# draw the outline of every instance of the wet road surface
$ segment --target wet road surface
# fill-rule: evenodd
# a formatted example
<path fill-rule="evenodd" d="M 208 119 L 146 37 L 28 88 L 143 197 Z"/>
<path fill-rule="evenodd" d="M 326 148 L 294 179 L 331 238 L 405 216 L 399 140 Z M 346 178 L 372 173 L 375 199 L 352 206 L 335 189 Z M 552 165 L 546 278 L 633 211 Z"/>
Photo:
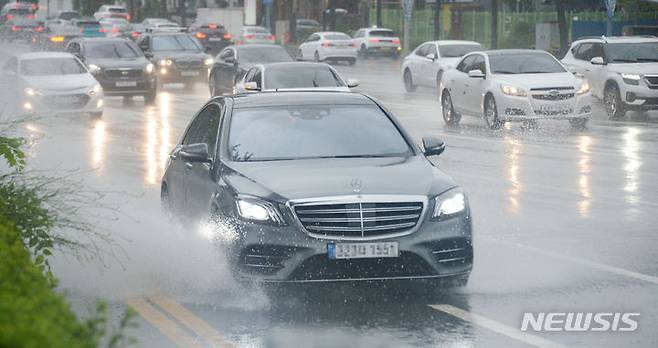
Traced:
<path fill-rule="evenodd" d="M 22 130 L 31 140 L 29 167 L 82 180 L 84 187 L 104 192 L 103 205 L 109 207 L 91 218 L 114 238 L 113 247 L 97 261 L 81 263 L 72 256 L 56 255 L 52 267 L 76 309 L 83 313 L 97 297 L 109 299 L 113 316 L 130 306 L 139 312 L 139 328 L 131 332 L 144 347 L 209 346 L 283 347 L 296 346 L 371 346 L 378 347 L 429 346 L 465 347 L 568 346 L 658 346 L 658 192 L 658 113 L 635 114 L 620 122 L 607 121 L 600 105 L 595 106 L 595 117 L 584 131 L 573 131 L 567 121 L 543 121 L 538 129 L 527 130 L 515 123 L 496 133 L 486 129 L 482 119 L 464 117 L 460 129 L 445 128 L 434 89 L 404 94 L 397 61 L 370 59 L 353 67 L 337 66 L 344 77 L 362 81 L 357 89 L 377 98 L 396 115 L 418 142 L 422 136 L 437 136 L 447 143 L 447 151 L 434 161 L 463 187 L 469 196 L 474 218 L 475 264 L 468 288 L 428 297 L 417 296 L 404 289 L 385 289 L 379 284 L 356 287 L 329 287 L 306 294 L 299 292 L 282 301 L 270 300 L 260 289 L 246 289 L 232 281 L 221 254 L 206 237 L 203 227 L 184 227 L 162 215 L 159 206 L 159 184 L 169 151 L 196 110 L 209 98 L 206 87 L 198 84 L 193 91 L 174 85 L 165 87 L 154 106 L 145 106 L 140 97 L 126 103 L 120 98 L 106 98 L 105 114 L 99 119 L 83 116 L 44 117 L 22 125 Z M 638 312 L 639 328 L 634 332 L 520 332 L 524 312 Z"/>

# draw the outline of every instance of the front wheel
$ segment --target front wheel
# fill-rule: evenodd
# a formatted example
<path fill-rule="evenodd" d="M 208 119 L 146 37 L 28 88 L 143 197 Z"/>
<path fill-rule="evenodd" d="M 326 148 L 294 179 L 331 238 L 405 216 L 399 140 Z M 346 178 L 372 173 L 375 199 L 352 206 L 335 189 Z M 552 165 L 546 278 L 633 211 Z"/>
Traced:
<path fill-rule="evenodd" d="M 403 78 L 404 85 L 406 92 L 410 93 L 415 91 L 417 87 L 414 85 L 410 71 L 407 68 L 404 73 Z"/>
<path fill-rule="evenodd" d="M 318 52 L 316 51 L 314 54 L 315 63 L 316 62 L 321 62 L 320 57 Z"/>
<path fill-rule="evenodd" d="M 587 125 L 588 119 L 586 118 L 577 118 L 573 119 L 569 119 L 569 121 L 572 127 L 573 128 L 577 130 L 582 130 L 586 128 L 586 123 Z"/>
<path fill-rule="evenodd" d="M 626 111 L 623 104 L 619 90 L 619 88 L 615 85 L 610 85 L 605 89 L 604 96 L 604 102 L 607 115 L 610 120 L 617 120 L 625 116 Z"/>
<path fill-rule="evenodd" d="M 454 127 L 458 126 L 462 115 L 457 114 L 454 110 L 453 104 L 452 102 L 450 93 L 447 90 L 443 93 L 441 102 L 442 108 L 442 113 L 444 121 L 448 126 Z"/>
<path fill-rule="evenodd" d="M 369 54 L 368 51 L 367 47 L 365 45 L 361 45 L 361 46 L 358 53 L 359 53 L 359 57 L 360 56 L 364 59 L 368 59 Z"/>
<path fill-rule="evenodd" d="M 485 120 L 489 129 L 496 130 L 502 128 L 504 123 L 499 119 L 498 112 L 495 100 L 492 95 L 488 95 L 485 100 L 484 115 Z"/>

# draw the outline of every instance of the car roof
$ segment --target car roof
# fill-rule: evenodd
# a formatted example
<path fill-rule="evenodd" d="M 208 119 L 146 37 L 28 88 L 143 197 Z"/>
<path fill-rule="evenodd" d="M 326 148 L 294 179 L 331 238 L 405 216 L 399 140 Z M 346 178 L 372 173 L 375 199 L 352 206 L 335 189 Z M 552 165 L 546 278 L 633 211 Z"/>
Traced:
<path fill-rule="evenodd" d="M 284 91 L 274 92 L 246 93 L 232 96 L 234 103 L 234 108 L 245 108 L 256 107 L 279 106 L 330 105 L 375 105 L 374 101 L 363 94 L 355 92 L 319 90 L 307 90 L 303 91 Z"/>
<path fill-rule="evenodd" d="M 587 42 L 592 42 L 615 43 L 637 43 L 654 42 L 658 42 L 658 38 L 654 36 L 647 35 L 645 36 L 625 36 L 607 37 L 603 36 L 599 37 L 586 37 L 575 40 L 572 44 L 582 43 Z"/>
<path fill-rule="evenodd" d="M 259 48 L 270 48 L 283 49 L 285 50 L 282 46 L 274 44 L 250 44 L 246 45 L 234 45 L 228 46 L 236 49 L 239 51 L 244 49 Z"/>
<path fill-rule="evenodd" d="M 462 45 L 466 44 L 477 45 L 481 45 L 481 43 L 473 41 L 463 40 L 438 40 L 434 41 L 428 41 L 439 45 L 457 45 L 461 44 Z"/>
<path fill-rule="evenodd" d="M 547 52 L 542 50 L 528 49 L 497 49 L 495 50 L 489 50 L 481 52 L 479 53 L 484 53 L 490 56 L 510 55 L 527 53 L 546 54 L 551 54 Z M 475 53 L 477 52 L 472 52 Z"/>
<path fill-rule="evenodd" d="M 20 60 L 31 59 L 37 59 L 44 58 L 42 59 L 63 58 L 71 58 L 75 57 L 71 54 L 66 52 L 57 52 L 51 51 L 53 52 L 34 52 L 24 53 L 16 55 L 16 58 Z"/>
<path fill-rule="evenodd" d="M 120 37 L 83 37 L 79 38 L 79 41 L 84 42 L 124 42 L 131 41 L 127 39 Z"/>
<path fill-rule="evenodd" d="M 329 35 L 338 34 L 347 35 L 347 34 L 343 32 L 333 31 L 326 31 L 322 32 L 316 32 L 313 34 L 325 35 Z"/>
<path fill-rule="evenodd" d="M 311 66 L 320 67 L 331 68 L 330 64 L 325 63 L 311 62 L 307 62 L 294 61 L 290 62 L 282 62 L 270 63 L 260 64 L 266 67 L 273 67 L 304 66 Z"/>

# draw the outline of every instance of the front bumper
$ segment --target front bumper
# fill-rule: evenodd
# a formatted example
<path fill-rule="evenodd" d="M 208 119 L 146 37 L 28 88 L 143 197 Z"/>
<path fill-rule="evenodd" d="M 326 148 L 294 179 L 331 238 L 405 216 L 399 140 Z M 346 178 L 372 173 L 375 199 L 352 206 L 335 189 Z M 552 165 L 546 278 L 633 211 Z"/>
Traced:
<path fill-rule="evenodd" d="M 504 121 L 552 120 L 582 119 L 591 117 L 592 109 L 592 98 L 590 93 L 579 96 L 575 96 L 566 100 L 535 100 L 530 94 L 526 97 L 520 97 L 501 95 L 496 98 L 496 103 L 498 110 L 498 118 Z"/>
<path fill-rule="evenodd" d="M 104 107 L 103 92 L 97 93 L 91 96 L 87 93 L 81 92 L 79 93 L 58 93 L 39 95 L 31 97 L 24 97 L 19 106 L 22 113 L 31 115 L 46 114 L 50 115 L 55 114 L 99 113 L 102 113 Z"/>
<path fill-rule="evenodd" d="M 157 78 L 155 73 L 150 74 L 145 74 L 141 77 L 135 78 L 109 78 L 102 74 L 94 76 L 101 85 L 106 96 L 133 96 L 146 94 L 156 88 L 157 82 Z"/>
<path fill-rule="evenodd" d="M 622 101 L 624 102 L 628 109 L 639 110 L 658 110 L 658 85 L 654 88 L 650 87 L 641 80 L 639 85 L 622 84 L 620 90 Z"/>
<path fill-rule="evenodd" d="M 157 67 L 157 72 L 158 78 L 162 83 L 173 82 L 184 82 L 199 81 L 203 82 L 207 81 L 209 72 L 209 68 L 204 66 L 205 67 L 190 69 L 181 69 L 172 65 L 165 67 Z"/>
<path fill-rule="evenodd" d="M 472 268 L 473 261 L 472 228 L 470 213 L 466 213 L 441 221 L 433 221 L 426 216 L 419 222 L 421 226 L 413 233 L 402 236 L 363 241 L 364 242 L 397 242 L 399 246 L 399 258 L 378 258 L 333 260 L 328 257 L 328 244 L 341 242 L 358 243 L 359 241 L 343 241 L 331 239 L 318 238 L 311 236 L 296 224 L 280 227 L 268 226 L 238 221 L 238 239 L 231 247 L 230 257 L 237 279 L 269 283 L 299 283 L 398 280 L 421 280 L 468 275 Z"/>

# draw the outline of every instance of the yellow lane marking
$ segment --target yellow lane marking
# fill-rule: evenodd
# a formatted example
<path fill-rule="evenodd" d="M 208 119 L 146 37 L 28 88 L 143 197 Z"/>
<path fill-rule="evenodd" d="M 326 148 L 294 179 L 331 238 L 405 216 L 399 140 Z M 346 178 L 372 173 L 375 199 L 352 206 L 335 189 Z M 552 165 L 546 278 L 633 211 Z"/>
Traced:
<path fill-rule="evenodd" d="M 194 347 L 202 347 L 199 342 L 189 335 L 174 322 L 165 316 L 162 312 L 158 311 L 155 307 L 142 298 L 135 298 L 124 301 L 141 316 L 161 332 L 178 346 L 183 348 Z"/>
<path fill-rule="evenodd" d="M 233 347 L 233 345 L 224 339 L 223 335 L 219 333 L 216 329 L 184 307 L 172 299 L 163 295 L 156 295 L 148 298 L 195 333 L 209 342 L 212 347 Z"/>
<path fill-rule="evenodd" d="M 559 344 L 533 335 L 522 332 L 517 329 L 476 314 L 470 313 L 459 308 L 445 304 L 439 304 L 437 305 L 429 305 L 430 307 L 461 319 L 468 322 L 481 326 L 495 332 L 536 347 L 549 348 L 561 348 L 565 346 Z"/>

